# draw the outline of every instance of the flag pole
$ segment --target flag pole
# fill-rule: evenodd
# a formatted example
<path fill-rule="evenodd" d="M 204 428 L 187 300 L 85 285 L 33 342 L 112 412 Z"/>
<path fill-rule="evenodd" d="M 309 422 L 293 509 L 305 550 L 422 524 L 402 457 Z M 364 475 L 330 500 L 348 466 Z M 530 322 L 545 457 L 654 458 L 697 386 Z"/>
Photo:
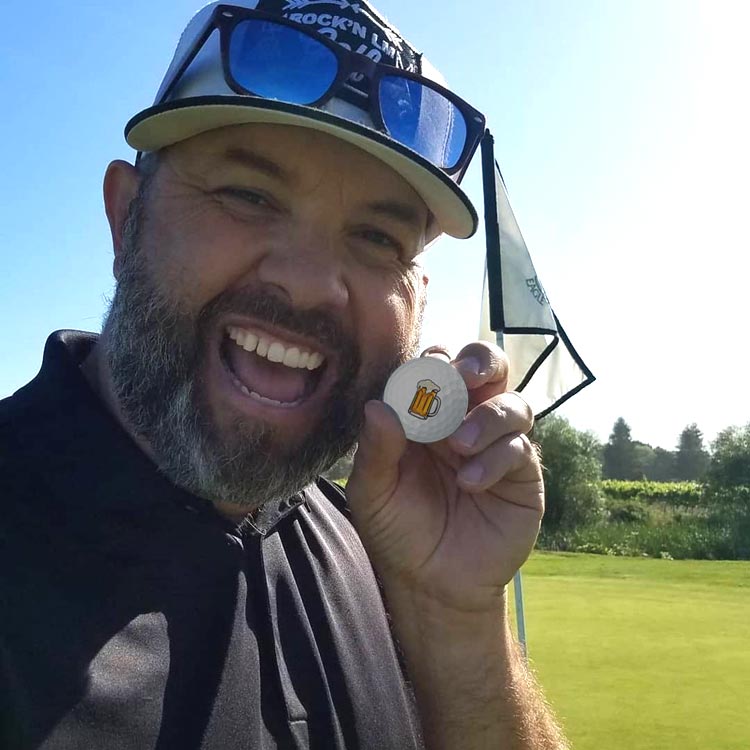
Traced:
<path fill-rule="evenodd" d="M 500 348 L 504 348 L 505 313 L 503 307 L 501 254 L 494 152 L 494 139 L 490 131 L 486 129 L 481 145 L 484 198 L 486 241 L 487 245 L 486 278 L 488 297 L 489 326 L 495 333 L 496 343 Z M 514 575 L 513 584 L 515 600 L 517 635 L 524 659 L 528 662 L 528 651 L 526 635 L 522 580 L 521 573 L 519 569 Z"/>
<path fill-rule="evenodd" d="M 523 595 L 522 577 L 520 569 L 514 574 L 513 583 L 517 631 L 518 639 L 524 659 L 528 662 L 528 656 Z M 504 335 L 501 331 L 496 334 L 498 347 L 504 348 Z"/>

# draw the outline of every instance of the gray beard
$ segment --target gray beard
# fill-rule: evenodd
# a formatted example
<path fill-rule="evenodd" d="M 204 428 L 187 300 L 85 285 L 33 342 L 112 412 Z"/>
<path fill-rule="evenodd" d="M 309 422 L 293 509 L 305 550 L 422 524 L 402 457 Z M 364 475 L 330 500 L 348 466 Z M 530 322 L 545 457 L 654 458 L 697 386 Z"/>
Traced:
<path fill-rule="evenodd" d="M 322 310 L 298 311 L 261 288 L 247 288 L 218 295 L 196 315 L 168 297 L 157 285 L 141 246 L 144 220 L 143 190 L 132 203 L 124 232 L 121 272 L 104 326 L 106 355 L 114 395 L 131 430 L 148 443 L 162 472 L 175 484 L 200 497 L 226 503 L 250 514 L 262 505 L 286 499 L 301 491 L 343 456 L 352 453 L 362 424 L 364 402 L 381 396 L 387 377 L 397 366 L 415 353 L 419 325 L 410 343 L 394 341 L 394 350 L 385 353 L 386 364 L 362 374 L 360 350 L 331 314 Z M 209 332 L 216 329 L 216 320 L 230 312 L 247 315 L 316 339 L 340 353 L 340 376 L 319 419 L 298 442 L 284 444 L 271 425 L 239 417 L 221 430 L 213 420 L 199 373 L 201 361 L 208 353 Z"/>

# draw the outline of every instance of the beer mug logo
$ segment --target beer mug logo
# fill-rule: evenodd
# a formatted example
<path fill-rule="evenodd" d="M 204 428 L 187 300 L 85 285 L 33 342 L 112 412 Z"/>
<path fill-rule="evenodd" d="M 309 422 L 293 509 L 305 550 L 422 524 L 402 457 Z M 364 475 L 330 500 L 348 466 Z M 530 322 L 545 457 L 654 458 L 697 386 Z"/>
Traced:
<path fill-rule="evenodd" d="M 422 380 L 417 383 L 416 391 L 408 411 L 413 416 L 420 419 L 425 420 L 436 415 L 439 410 L 441 401 L 437 394 L 441 388 L 431 380 Z"/>

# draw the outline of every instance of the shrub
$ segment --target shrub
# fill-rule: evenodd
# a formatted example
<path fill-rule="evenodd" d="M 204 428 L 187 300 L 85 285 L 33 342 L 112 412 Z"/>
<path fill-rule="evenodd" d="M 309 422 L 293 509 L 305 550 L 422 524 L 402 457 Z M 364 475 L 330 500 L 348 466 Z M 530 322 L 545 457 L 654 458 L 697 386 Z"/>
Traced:
<path fill-rule="evenodd" d="M 703 488 L 701 484 L 694 482 L 663 482 L 641 481 L 603 480 L 600 484 L 605 497 L 615 500 L 641 500 L 645 502 L 660 502 L 679 507 L 695 507 L 701 505 L 703 501 Z"/>
<path fill-rule="evenodd" d="M 643 503 L 637 500 L 616 500 L 607 503 L 607 510 L 610 520 L 615 522 L 626 523 L 647 522 L 651 521 L 651 515 L 648 507 Z"/>
<path fill-rule="evenodd" d="M 750 486 L 741 485 L 735 486 L 724 486 L 708 485 L 705 492 L 706 502 L 709 507 L 719 509 L 732 509 L 738 513 L 750 515 Z"/>
<path fill-rule="evenodd" d="M 707 477 L 707 483 L 714 488 L 725 487 L 750 486 L 750 423 L 742 427 L 731 427 L 719 433 L 712 445 L 713 451 Z"/>
<path fill-rule="evenodd" d="M 565 529 L 592 522 L 603 515 L 603 505 L 599 487 L 601 476 L 601 446 L 593 434 L 576 430 L 562 417 L 551 415 L 538 422 L 531 437 L 541 445 L 546 497 L 546 511 L 543 524 L 547 529 Z"/>
<path fill-rule="evenodd" d="M 567 532 L 542 532 L 537 545 L 542 549 L 622 556 L 644 556 L 667 559 L 747 559 L 747 554 L 741 556 L 742 548 L 735 541 L 730 530 L 723 526 L 713 526 L 704 519 L 692 518 L 679 524 L 660 526 L 644 523 L 626 524 L 600 523 Z"/>

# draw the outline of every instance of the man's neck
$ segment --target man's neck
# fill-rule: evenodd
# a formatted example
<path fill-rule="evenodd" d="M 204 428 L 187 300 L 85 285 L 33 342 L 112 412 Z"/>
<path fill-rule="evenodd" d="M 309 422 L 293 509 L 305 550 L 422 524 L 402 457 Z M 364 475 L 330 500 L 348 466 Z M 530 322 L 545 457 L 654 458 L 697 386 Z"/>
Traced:
<path fill-rule="evenodd" d="M 86 358 L 79 366 L 84 377 L 91 388 L 104 404 L 106 408 L 122 428 L 136 444 L 152 461 L 158 465 L 157 458 L 149 443 L 135 432 L 123 414 L 113 389 L 111 375 L 105 356 L 106 344 L 106 331 L 104 331 Z"/>

